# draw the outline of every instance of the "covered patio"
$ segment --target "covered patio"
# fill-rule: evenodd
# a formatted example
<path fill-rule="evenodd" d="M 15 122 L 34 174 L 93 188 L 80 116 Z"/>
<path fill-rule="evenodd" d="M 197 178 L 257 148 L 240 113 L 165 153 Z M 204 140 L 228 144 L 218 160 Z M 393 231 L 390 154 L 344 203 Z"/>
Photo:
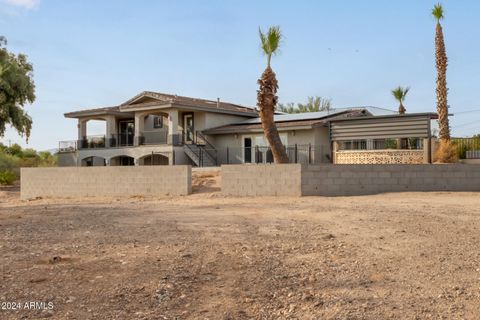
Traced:
<path fill-rule="evenodd" d="M 369 117 L 337 119 L 330 122 L 330 138 L 332 142 L 332 161 L 336 164 L 411 164 L 432 163 L 433 147 L 431 129 L 431 121 L 438 118 L 435 113 L 415 113 L 417 114 L 390 115 Z"/>

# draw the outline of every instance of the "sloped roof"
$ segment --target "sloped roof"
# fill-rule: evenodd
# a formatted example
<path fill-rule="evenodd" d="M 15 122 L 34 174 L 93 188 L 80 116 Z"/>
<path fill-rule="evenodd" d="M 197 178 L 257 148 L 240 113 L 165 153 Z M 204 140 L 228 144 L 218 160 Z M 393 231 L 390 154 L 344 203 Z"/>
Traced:
<path fill-rule="evenodd" d="M 274 115 L 274 120 L 278 129 L 286 128 L 309 129 L 320 126 L 333 119 L 340 118 L 355 117 L 367 115 L 371 115 L 368 111 L 356 109 L 324 112 L 315 112 L 292 114 L 284 114 Z M 256 131 L 262 129 L 261 118 L 255 118 L 253 119 L 249 119 L 236 123 L 205 130 L 203 133 L 208 134 L 217 134 L 238 133 Z"/>
<path fill-rule="evenodd" d="M 162 93 L 147 91 L 145 91 L 117 106 L 88 109 L 65 113 L 64 116 L 68 118 L 76 118 L 84 116 L 88 116 L 112 114 L 120 114 L 125 113 L 126 115 L 130 114 L 135 109 L 146 107 L 162 105 L 173 105 L 187 107 L 212 112 L 227 113 L 243 115 L 249 117 L 258 117 L 258 111 L 253 108 L 227 102 L 201 99 Z"/>
<path fill-rule="evenodd" d="M 143 105 L 142 103 L 135 103 L 136 101 L 140 101 L 146 97 L 160 101 L 166 104 L 171 104 L 190 107 L 198 107 L 212 110 L 213 112 L 223 110 L 238 113 L 244 113 L 250 116 L 254 116 L 258 115 L 258 111 L 254 108 L 231 103 L 227 102 L 188 97 L 163 93 L 149 91 L 145 91 L 120 105 L 120 110 L 127 110 L 137 108 Z M 148 106 L 153 102 L 147 102 Z"/>
<path fill-rule="evenodd" d="M 119 106 L 113 106 L 111 107 L 103 107 L 87 109 L 65 113 L 64 116 L 68 118 L 76 118 L 84 116 L 106 115 L 113 114 L 117 115 L 119 114 L 123 114 L 120 110 Z M 127 113 L 123 113 L 126 115 L 130 114 L 128 111 Z"/>

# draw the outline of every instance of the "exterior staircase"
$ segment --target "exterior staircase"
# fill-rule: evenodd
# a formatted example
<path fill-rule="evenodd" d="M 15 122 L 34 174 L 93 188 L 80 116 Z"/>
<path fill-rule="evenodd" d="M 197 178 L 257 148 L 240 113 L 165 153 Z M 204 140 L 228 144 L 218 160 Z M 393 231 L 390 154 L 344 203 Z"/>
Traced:
<path fill-rule="evenodd" d="M 199 167 L 206 167 L 217 166 L 215 156 L 216 150 L 207 149 L 205 145 L 191 144 L 184 144 L 184 150 L 185 154 L 190 158 L 195 165 Z"/>

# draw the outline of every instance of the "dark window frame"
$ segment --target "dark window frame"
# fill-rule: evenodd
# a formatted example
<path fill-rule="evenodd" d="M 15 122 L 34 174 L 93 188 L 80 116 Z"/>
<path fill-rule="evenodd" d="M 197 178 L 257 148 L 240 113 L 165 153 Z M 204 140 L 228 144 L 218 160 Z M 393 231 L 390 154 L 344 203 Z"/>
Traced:
<path fill-rule="evenodd" d="M 159 128 L 163 128 L 164 121 L 163 120 L 163 116 L 154 116 L 153 121 L 153 128 L 157 129 Z"/>

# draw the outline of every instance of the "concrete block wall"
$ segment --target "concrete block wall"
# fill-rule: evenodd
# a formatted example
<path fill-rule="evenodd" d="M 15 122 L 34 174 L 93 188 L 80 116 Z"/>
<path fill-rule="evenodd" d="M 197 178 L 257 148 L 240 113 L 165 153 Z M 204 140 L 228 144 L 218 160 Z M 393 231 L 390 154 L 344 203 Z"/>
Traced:
<path fill-rule="evenodd" d="M 302 167 L 302 195 L 341 196 L 373 194 L 387 192 L 426 191 L 480 191 L 480 165 L 453 164 L 431 165 L 426 164 L 410 165 L 387 165 L 330 165 L 306 166 Z"/>
<path fill-rule="evenodd" d="M 311 165 L 289 164 L 281 165 L 268 164 L 264 165 L 222 165 L 222 193 L 226 195 L 237 196 L 344 196 L 367 195 L 388 192 L 427 191 L 480 191 L 480 165 L 459 164 L 431 165 L 427 164 L 407 165 L 398 165 L 392 164 L 378 165 Z"/>
<path fill-rule="evenodd" d="M 264 164 L 255 164 L 251 165 L 221 165 L 221 190 L 224 195 L 243 196 L 301 196 L 301 170 L 302 168 L 300 164 L 282 164 L 278 165 Z"/>
<path fill-rule="evenodd" d="M 73 167 L 51 168 L 21 168 L 21 199 L 28 199 L 38 197 L 77 197 L 102 196 L 167 195 L 186 195 L 191 193 L 191 166 L 136 166 L 126 167 Z"/>

